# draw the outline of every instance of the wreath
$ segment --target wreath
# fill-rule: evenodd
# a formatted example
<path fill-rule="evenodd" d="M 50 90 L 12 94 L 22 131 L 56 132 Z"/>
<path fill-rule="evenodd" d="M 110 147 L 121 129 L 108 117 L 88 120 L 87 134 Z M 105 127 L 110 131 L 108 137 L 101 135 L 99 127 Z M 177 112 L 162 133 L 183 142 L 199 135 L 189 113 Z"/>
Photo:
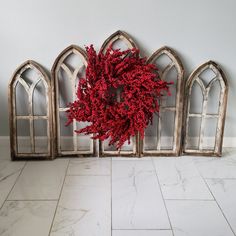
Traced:
<path fill-rule="evenodd" d="M 89 122 L 89 125 L 74 132 L 78 133 L 93 134 L 93 139 L 98 139 L 102 141 L 109 138 L 109 145 L 115 145 L 118 150 L 127 140 L 130 144 L 131 137 L 139 134 L 143 140 L 145 128 L 152 122 L 154 112 L 159 112 L 159 99 L 165 93 L 169 93 L 169 84 L 159 78 L 157 67 L 153 64 L 148 64 L 146 58 L 140 57 L 139 50 L 134 48 L 123 51 L 116 49 L 108 48 L 105 53 L 100 52 L 97 54 L 92 45 L 86 48 L 88 59 L 88 64 L 86 70 L 86 77 L 79 79 L 77 94 L 77 100 L 70 104 L 68 112 L 68 120 L 67 125 L 69 125 L 74 119 L 79 122 Z"/>

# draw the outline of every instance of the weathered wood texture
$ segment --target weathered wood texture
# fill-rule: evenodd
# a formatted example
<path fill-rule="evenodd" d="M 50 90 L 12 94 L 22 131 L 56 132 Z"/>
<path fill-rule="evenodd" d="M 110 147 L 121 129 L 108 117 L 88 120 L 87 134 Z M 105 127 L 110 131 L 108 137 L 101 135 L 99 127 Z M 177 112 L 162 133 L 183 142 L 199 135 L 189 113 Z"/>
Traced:
<path fill-rule="evenodd" d="M 55 152 L 57 156 L 94 156 L 96 153 L 95 141 L 91 139 L 87 141 L 89 144 L 87 149 L 82 149 L 80 144 L 81 142 L 85 143 L 86 136 L 82 137 L 73 131 L 78 129 L 78 122 L 74 121 L 72 125 L 73 127 L 72 133 L 68 135 L 64 135 L 61 131 L 65 125 L 66 121 L 61 119 L 66 117 L 66 114 L 65 114 L 69 107 L 69 102 L 75 101 L 77 97 L 76 96 L 78 81 L 79 77 L 83 74 L 87 65 L 87 56 L 85 51 L 79 47 L 74 45 L 71 45 L 61 52 L 55 61 L 51 71 L 52 77 L 53 104 L 54 120 L 54 124 L 53 128 L 55 136 Z M 63 92 L 72 95 L 69 100 L 63 101 Z M 80 61 L 76 60 L 76 65 L 72 65 L 70 59 L 67 59 L 71 57 L 77 57 Z M 62 147 L 62 142 L 67 142 L 70 148 Z M 67 84 L 66 88 L 65 88 L 64 84 Z"/>
<path fill-rule="evenodd" d="M 10 135 L 11 156 L 12 160 L 33 159 L 50 159 L 54 158 L 53 147 L 52 115 L 51 88 L 50 81 L 45 71 L 40 65 L 33 61 L 29 60 L 24 63 L 16 69 L 10 81 L 8 89 L 9 95 L 8 94 L 9 102 L 9 113 Z M 35 103 L 34 98 L 34 92 L 39 89 L 39 93 L 42 92 L 40 89 L 44 89 L 46 98 L 45 99 L 46 103 L 43 105 L 46 111 L 46 114 L 35 114 L 34 107 Z M 17 102 L 20 98 L 20 94 L 16 95 L 16 90 L 18 86 L 22 86 L 27 98 L 25 102 L 27 105 L 27 110 L 26 114 L 22 115 L 17 115 L 17 110 L 21 110 L 21 107 L 17 106 Z M 36 137 L 35 122 L 42 120 L 46 121 L 46 133 L 43 137 L 41 134 L 40 137 Z M 46 150 L 36 150 L 36 146 L 41 141 L 47 144 Z M 25 73 L 31 70 L 35 73 L 34 74 L 30 81 L 27 81 L 25 77 Z M 20 151 L 22 139 L 29 148 L 30 149 L 25 152 Z M 26 134 L 28 130 L 29 135 L 20 136 L 17 131 L 19 129 L 17 128 L 26 129 Z M 19 122 L 23 120 L 29 123 L 29 127 L 19 127 Z M 38 88 L 38 86 L 42 81 L 43 88 Z"/>
<path fill-rule="evenodd" d="M 203 64 L 196 69 L 189 77 L 186 84 L 185 103 L 185 119 L 183 127 L 184 132 L 183 147 L 183 153 L 185 154 L 213 156 L 222 156 L 222 150 L 223 136 L 225 120 L 227 101 L 228 89 L 228 85 L 226 77 L 219 65 L 212 61 L 210 61 Z M 216 103 L 218 98 L 218 112 L 212 113 L 207 112 L 210 95 L 209 94 L 213 86 L 217 84 L 220 88 L 219 98 L 215 97 Z M 199 86 L 203 97 L 202 101 L 197 101 L 201 107 L 201 112 L 191 112 L 191 98 L 194 84 L 195 85 Z M 206 127 L 206 122 L 210 121 L 212 124 L 214 119 L 216 119 L 216 124 L 214 128 L 215 132 L 215 136 L 209 138 L 215 138 L 213 145 L 204 145 L 204 139 L 208 138 L 205 134 L 210 127 Z M 200 119 L 200 127 L 199 134 L 196 138 L 195 143 L 198 143 L 193 147 L 191 147 L 191 139 L 190 135 L 192 130 L 194 127 L 190 126 L 190 119 L 195 119 Z M 210 70 L 214 75 L 210 81 L 206 83 L 201 77 L 204 72 Z"/>
<path fill-rule="evenodd" d="M 108 144 L 106 146 L 105 142 L 99 141 L 99 156 L 103 157 L 110 156 L 125 156 L 130 157 L 135 156 L 139 156 L 139 134 L 138 134 L 131 140 L 131 145 L 127 145 L 127 146 L 128 147 L 117 150 L 116 151 L 114 147 L 109 147 Z M 104 41 L 103 45 L 101 47 L 100 52 L 105 53 L 108 48 L 110 47 L 114 47 L 114 44 L 118 42 L 123 42 L 127 47 L 128 48 L 138 48 L 133 40 L 128 34 L 124 32 L 119 30 L 114 33 Z M 119 94 L 117 94 L 117 99 L 119 100 L 120 99 Z"/>
<path fill-rule="evenodd" d="M 173 82 L 173 85 L 170 85 L 174 94 L 171 95 L 175 97 L 173 97 L 171 102 L 166 102 L 166 100 L 170 98 L 168 95 L 163 97 L 159 100 L 160 109 L 157 118 L 157 127 L 153 127 L 153 125 L 149 125 L 151 129 L 156 129 L 156 137 L 150 137 L 157 140 L 155 148 L 144 148 L 148 146 L 147 142 L 147 134 L 145 133 L 144 141 L 140 140 L 140 145 L 141 155 L 148 156 L 176 156 L 180 155 L 181 147 L 181 134 L 183 106 L 184 82 L 184 69 L 181 61 L 177 55 L 173 50 L 168 47 L 162 47 L 151 55 L 152 56 L 148 59 L 148 63 L 152 63 L 157 65 L 159 72 L 158 72 L 160 79 L 169 82 Z M 172 125 L 167 123 L 169 122 L 164 116 L 165 113 L 173 115 L 173 130 L 170 128 L 170 136 L 166 137 L 165 130 L 163 130 L 163 127 L 167 127 Z M 158 60 L 165 55 L 168 59 L 167 65 L 164 65 L 164 68 L 160 69 Z M 162 147 L 162 142 L 163 138 L 169 143 L 167 147 Z M 175 72 L 174 75 L 170 74 L 171 70 Z"/>
<path fill-rule="evenodd" d="M 221 156 L 227 102 L 228 86 L 226 77 L 218 64 L 212 61 L 205 63 L 197 68 L 189 77 L 185 84 L 184 77 L 184 69 L 180 59 L 174 51 L 168 47 L 163 47 L 152 54 L 148 61 L 157 65 L 159 75 L 162 80 L 174 82 L 172 98 L 175 102 L 167 103 L 168 95 L 159 100 L 160 112 L 155 118 L 156 126 L 151 125 L 146 129 L 144 140 L 140 140 L 139 133 L 134 137 L 130 145 L 126 145 L 119 150 L 113 146 L 109 146 L 107 141 L 99 142 L 92 140 L 91 136 L 79 135 L 73 131 L 85 126 L 87 123 L 73 121 L 70 126 L 65 128 L 66 120 L 66 112 L 69 107 L 69 103 L 77 99 L 76 93 L 79 78 L 84 77 L 87 64 L 87 56 L 85 51 L 78 46 L 72 45 L 61 52 L 55 61 L 51 70 L 52 83 L 40 65 L 33 61 L 26 61 L 15 71 L 9 84 L 9 114 L 11 153 L 12 160 L 31 159 L 52 159 L 56 156 L 97 156 L 103 157 L 110 156 L 125 156 L 129 157 L 136 156 L 177 156 L 184 154 L 215 156 Z M 117 31 L 104 41 L 100 50 L 103 54 L 110 46 L 114 48 L 118 47 L 132 48 L 137 47 L 132 38 L 123 31 Z M 34 94 L 36 89 L 42 98 L 42 89 L 45 90 L 45 102 L 43 106 L 46 112 L 38 114 L 33 108 L 36 102 Z M 27 114 L 18 114 L 19 104 L 18 99 L 22 98 L 23 92 L 26 94 Z M 35 127 L 38 121 L 46 123 L 46 132 L 44 136 L 37 134 Z M 173 129 L 165 134 L 165 129 L 170 123 L 166 118 L 170 114 L 173 119 Z M 148 147 L 148 128 L 154 136 L 150 138 L 156 140 L 154 145 Z M 202 75 L 207 71 L 211 71 L 213 76 L 205 81 Z M 26 72 L 30 70 L 35 72 L 33 78 L 27 81 Z M 210 101 L 218 105 L 215 112 L 209 111 Z M 218 103 L 216 103 L 217 97 L 212 91 L 217 85 L 219 89 Z M 46 145 L 46 150 L 42 151 L 38 149 L 40 140 Z M 25 152 L 21 151 L 21 143 L 26 144 L 30 148 Z M 22 121 L 28 123 L 28 136 L 24 126 L 20 127 Z M 160 62 L 161 57 L 167 57 L 168 61 L 164 66 Z M 168 134 L 169 146 L 163 146 L 163 141 Z M 210 128 L 215 132 L 211 137 L 206 136 Z M 198 92 L 193 92 L 196 84 L 199 88 Z M 205 140 L 213 140 L 209 146 Z M 16 92 L 20 85 L 22 93 Z M 118 90 L 117 101 L 121 98 Z M 197 124 L 194 120 L 199 120 L 199 129 Z M 173 78 L 173 70 L 176 74 Z M 23 135 L 19 134 L 23 129 Z M 210 122 L 211 128 L 207 126 Z M 193 135 L 195 129 L 197 134 Z M 76 58 L 75 62 L 71 59 Z M 193 110 L 197 107 L 198 111 Z M 191 104 L 194 99 L 194 105 Z"/>

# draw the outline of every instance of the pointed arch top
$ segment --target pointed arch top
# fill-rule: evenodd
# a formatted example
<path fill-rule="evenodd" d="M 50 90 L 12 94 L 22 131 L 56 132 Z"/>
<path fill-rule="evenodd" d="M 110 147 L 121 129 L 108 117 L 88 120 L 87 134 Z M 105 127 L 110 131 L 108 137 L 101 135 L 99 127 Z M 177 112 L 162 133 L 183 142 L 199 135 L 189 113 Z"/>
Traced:
<path fill-rule="evenodd" d="M 167 105 L 160 102 L 160 110 L 159 115 L 157 119 L 156 136 L 157 142 L 156 140 L 155 146 L 152 150 L 145 148 L 146 143 L 145 139 L 141 143 L 142 155 L 151 155 L 158 156 L 162 155 L 171 156 L 176 156 L 180 155 L 181 149 L 181 134 L 183 102 L 184 78 L 184 68 L 182 63 L 180 59 L 177 55 L 175 51 L 168 47 L 164 46 L 157 50 L 148 58 L 147 63 L 155 63 L 155 61 L 163 55 L 165 55 L 169 58 L 169 62 L 165 64 L 165 69 L 158 71 L 161 80 L 165 80 L 167 79 L 170 71 L 175 67 L 176 75 L 176 81 L 173 89 L 175 90 L 174 103 L 172 103 Z M 173 129 L 170 136 L 168 136 L 169 141 L 167 142 L 172 142 L 171 147 L 167 149 L 161 146 L 165 139 L 162 128 L 166 126 L 166 122 L 163 118 L 167 111 L 174 117 Z"/>
<path fill-rule="evenodd" d="M 99 53 L 105 53 L 108 48 L 112 45 L 118 40 L 120 40 L 124 42 L 130 49 L 134 48 L 138 48 L 136 44 L 132 38 L 126 32 L 119 30 L 118 30 L 107 38 L 102 45 L 100 49 Z M 103 156 L 119 156 L 117 155 L 124 156 L 133 156 L 138 155 L 138 145 L 139 135 L 136 135 L 134 139 L 131 141 L 133 141 L 131 145 L 132 146 L 131 150 L 121 150 L 111 151 L 105 150 L 104 142 L 103 141 L 99 141 L 100 150 L 100 155 Z"/>
<path fill-rule="evenodd" d="M 126 33 L 126 32 L 119 30 L 117 31 L 108 37 L 104 42 L 101 47 L 100 52 L 104 53 L 106 49 L 116 41 L 120 39 L 121 40 L 122 40 L 126 43 L 129 48 L 137 48 L 137 46 L 133 39 Z"/>
<path fill-rule="evenodd" d="M 31 69 L 37 71 L 40 75 L 41 73 L 41 79 L 42 79 L 49 85 L 50 85 L 50 81 L 48 76 L 46 72 L 40 64 L 32 60 L 27 60 L 18 67 L 14 72 L 9 83 L 9 88 L 13 87 L 14 84 L 19 78 L 26 70 Z"/>
<path fill-rule="evenodd" d="M 223 135 L 226 115 L 226 111 L 228 91 L 228 84 L 227 79 L 224 73 L 220 67 L 215 61 L 209 61 L 201 65 L 191 73 L 186 83 L 186 91 L 185 98 L 186 96 L 185 109 L 185 120 L 183 140 L 183 153 L 188 154 L 222 156 L 222 151 Z M 209 96 L 209 92 L 211 88 L 216 81 L 219 81 L 220 90 L 220 94 L 218 102 L 218 113 L 209 113 L 207 109 L 208 105 Z M 190 101 L 192 94 L 192 89 L 195 82 L 198 84 L 201 89 L 203 95 L 203 99 L 204 100 L 200 101 L 202 105 L 202 109 L 200 113 L 192 112 L 190 110 Z M 216 119 L 215 131 L 214 144 L 211 144 L 208 148 L 205 141 L 207 137 L 206 137 L 205 133 L 207 129 L 206 124 L 207 119 Z M 189 133 L 192 128 L 189 124 L 190 118 L 196 118 L 200 119 L 200 126 L 199 135 L 194 138 L 198 141 L 193 148 L 191 145 L 191 138 Z M 200 77 L 201 73 L 209 69 L 214 72 L 215 76 L 205 85 L 202 78 Z"/>
<path fill-rule="evenodd" d="M 172 62 L 176 67 L 176 68 L 181 75 L 179 76 L 183 79 L 184 69 L 183 65 L 180 59 L 174 50 L 167 46 L 164 46 L 154 52 L 148 59 L 148 63 L 152 63 L 156 59 L 162 55 L 167 55 L 172 61 Z"/>
<path fill-rule="evenodd" d="M 191 88 L 194 82 L 199 76 L 202 72 L 208 69 L 210 69 L 215 73 L 217 78 L 219 79 L 220 83 L 220 84 L 222 88 L 223 89 L 228 87 L 228 82 L 226 77 L 223 71 L 219 65 L 215 62 L 211 60 L 209 61 L 204 63 L 194 70 L 190 75 L 186 83 L 187 90 L 190 86 Z M 207 87 L 211 85 L 212 83 L 212 81 L 211 80 L 207 86 Z"/>
<path fill-rule="evenodd" d="M 11 155 L 12 160 L 29 159 L 53 159 L 54 157 L 53 147 L 52 116 L 51 91 L 51 83 L 49 78 L 46 72 L 41 65 L 36 62 L 32 60 L 27 60 L 18 67 L 13 74 L 9 84 L 8 90 L 9 112 L 10 135 Z M 34 107 L 35 103 L 34 98 L 34 92 L 41 81 L 43 82 L 45 91 L 45 102 L 43 106 L 46 108 L 46 113 L 34 114 Z M 17 114 L 17 107 L 20 108 L 16 101 L 20 100 L 22 94 L 17 94 L 16 92 L 18 84 L 21 84 L 27 93 L 27 97 L 25 101 L 28 110 L 27 114 Z M 19 127 L 19 122 L 23 120 L 29 125 L 25 128 L 30 135 L 23 135 L 23 137 L 27 137 L 30 141 L 26 143 L 22 142 L 22 137 L 18 134 L 17 127 Z M 37 135 L 34 127 L 36 121 L 42 121 L 45 125 L 45 133 L 43 133 L 42 137 L 45 142 L 39 142 L 43 140 L 37 137 L 42 135 Z M 27 84 L 26 77 L 22 76 L 27 69 L 35 71 L 36 75 L 29 77 L 33 80 L 31 84 Z M 20 150 L 21 146 L 26 147 L 27 151 Z M 43 147 L 44 150 L 39 150 L 39 147 Z"/>
<path fill-rule="evenodd" d="M 52 75 L 53 79 L 55 74 L 56 69 L 61 62 L 65 60 L 66 57 L 73 53 L 79 55 L 83 60 L 86 65 L 87 61 L 87 54 L 85 50 L 80 47 L 76 45 L 72 44 L 64 49 L 57 57 L 54 62 L 51 70 L 53 77 Z"/>
<path fill-rule="evenodd" d="M 52 78 L 53 107 L 54 117 L 53 129 L 55 135 L 54 139 L 55 139 L 54 151 L 57 156 L 95 156 L 95 140 L 89 140 L 90 144 L 88 150 L 82 150 L 78 143 L 84 142 L 82 137 L 78 136 L 74 131 L 70 136 L 70 134 L 64 135 L 61 129 L 61 125 L 65 116 L 65 112 L 69 109 L 69 104 L 60 105 L 60 98 L 64 97 L 61 92 L 64 88 L 60 81 L 60 72 L 61 68 L 65 73 L 66 77 L 62 75 L 61 79 L 67 79 L 67 89 L 70 90 L 66 91 L 72 95 L 72 101 L 76 100 L 76 88 L 79 70 L 84 70 L 87 66 L 87 54 L 85 50 L 78 46 L 74 45 L 70 45 L 61 52 L 56 58 L 51 70 Z M 79 57 L 81 61 L 74 68 L 70 68 L 70 62 L 67 63 L 66 60 L 70 55 L 75 55 Z M 77 130 L 77 122 L 73 120 L 73 130 Z M 71 143 L 66 148 L 66 142 Z"/>

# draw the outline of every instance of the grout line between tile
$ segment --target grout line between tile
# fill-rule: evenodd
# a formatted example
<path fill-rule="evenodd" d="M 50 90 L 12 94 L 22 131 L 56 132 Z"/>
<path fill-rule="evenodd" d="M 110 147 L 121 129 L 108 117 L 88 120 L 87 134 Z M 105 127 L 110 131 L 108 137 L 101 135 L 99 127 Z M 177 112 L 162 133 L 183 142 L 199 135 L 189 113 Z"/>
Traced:
<path fill-rule="evenodd" d="M 218 178 L 220 177 L 216 178 L 218 177 L 213 177 L 209 178 L 208 176 L 207 178 L 201 177 L 207 180 L 208 179 L 217 179 L 230 180 L 236 180 L 236 178 Z"/>
<path fill-rule="evenodd" d="M 107 174 L 109 175 L 103 175 L 95 174 L 97 175 L 89 174 L 85 175 L 77 174 L 68 174 L 65 176 L 83 176 L 87 177 L 92 176 L 104 176 L 108 177 L 111 175 Z"/>
<path fill-rule="evenodd" d="M 213 199 L 165 199 L 163 200 L 170 201 L 216 201 Z"/>
<path fill-rule="evenodd" d="M 16 183 L 21 175 L 27 164 L 27 162 L 25 162 L 25 163 L 21 170 L 20 171 L 20 172 L 13 185 L 6 197 L 1 207 L 0 206 L 0 211 L 1 209 L 5 203 L 8 199 L 10 195 L 10 194 L 15 186 L 16 184 Z"/>
<path fill-rule="evenodd" d="M 173 228 L 171 222 L 168 210 L 166 204 L 163 194 L 161 187 L 161 186 L 157 172 L 154 162 L 153 158 L 151 158 L 151 160 L 155 173 L 159 187 L 161 194 L 162 198 L 166 211 L 170 225 L 170 228 L 172 232 L 172 235 L 174 236 Z"/>
<path fill-rule="evenodd" d="M 48 236 L 50 236 L 53 225 L 57 211 L 59 203 L 61 196 L 65 181 L 67 174 L 67 173 L 69 166 L 70 160 L 68 160 L 68 161 L 65 173 L 63 182 L 59 195 L 58 200 L 56 206 L 56 207 L 52 220 L 51 225 L 50 227 Z"/>
<path fill-rule="evenodd" d="M 207 183 L 205 177 L 204 179 L 201 173 L 198 169 L 197 167 L 197 170 L 199 174 L 203 180 L 212 196 L 218 207 L 226 221 L 230 228 L 233 234 L 236 236 L 236 232 L 234 232 L 234 231 L 225 215 L 222 209 L 216 199 L 209 186 Z"/>
<path fill-rule="evenodd" d="M 129 229 L 131 228 L 127 229 L 122 228 L 124 229 L 115 229 L 117 228 L 113 229 L 113 231 L 120 231 L 118 230 L 123 231 L 172 231 L 172 229 L 159 228 L 153 229 L 144 229 L 146 228 L 140 229 Z"/>

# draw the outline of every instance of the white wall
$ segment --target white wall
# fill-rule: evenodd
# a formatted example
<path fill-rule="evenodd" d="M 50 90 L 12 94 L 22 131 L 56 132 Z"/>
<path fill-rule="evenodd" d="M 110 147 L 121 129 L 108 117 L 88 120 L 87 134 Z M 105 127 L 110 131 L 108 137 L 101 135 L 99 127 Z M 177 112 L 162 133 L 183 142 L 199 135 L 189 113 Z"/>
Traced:
<path fill-rule="evenodd" d="M 236 90 L 236 16 L 235 12 L 236 6 L 236 0 L 200 0 L 196 1 L 186 0 L 148 0 L 144 1 L 132 0 L 121 0 L 117 1 L 107 0 L 94 1 L 90 0 L 83 1 L 75 0 L 11 0 L 5 1 L 1 0 L 0 11 L 0 136 L 9 135 L 8 122 L 7 89 L 8 82 L 13 72 L 18 65 L 28 59 L 36 60 L 49 70 L 58 54 L 68 45 L 75 44 L 82 46 L 92 43 L 98 48 L 109 35 L 120 28 L 130 34 L 137 42 L 144 54 L 148 56 L 155 50 L 164 45 L 168 45 L 177 51 L 183 62 L 187 76 L 196 67 L 211 58 L 220 64 L 228 77 L 230 88 L 225 135 L 229 137 L 236 137 L 236 114 L 235 110 Z"/>

